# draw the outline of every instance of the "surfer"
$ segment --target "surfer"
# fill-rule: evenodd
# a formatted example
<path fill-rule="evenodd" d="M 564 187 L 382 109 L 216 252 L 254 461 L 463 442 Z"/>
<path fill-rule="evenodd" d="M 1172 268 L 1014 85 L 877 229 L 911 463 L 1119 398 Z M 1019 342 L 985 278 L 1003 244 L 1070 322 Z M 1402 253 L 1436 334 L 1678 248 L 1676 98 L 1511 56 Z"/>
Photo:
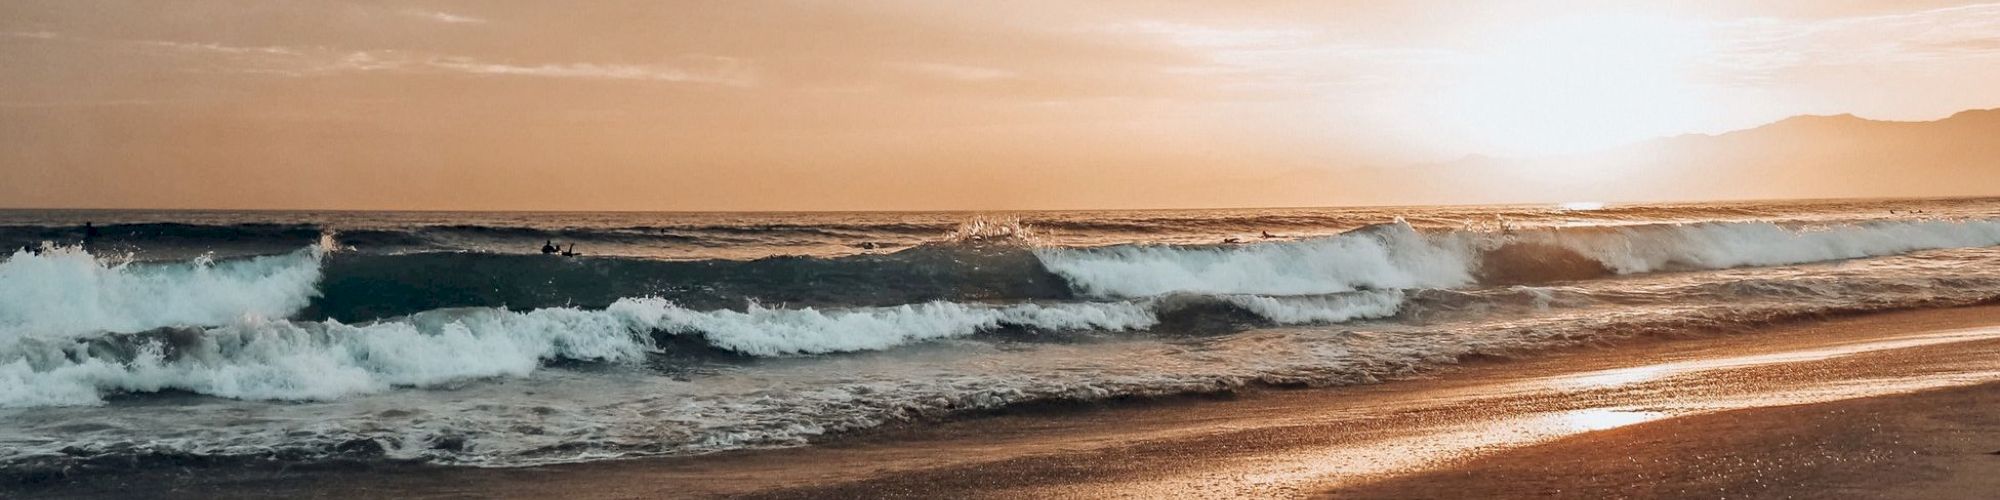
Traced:
<path fill-rule="evenodd" d="M 579 256 L 580 254 L 574 251 L 575 247 L 575 243 L 571 243 L 567 250 L 561 252 L 561 255 L 570 257 Z"/>
<path fill-rule="evenodd" d="M 552 240 L 546 240 L 544 245 L 541 249 L 541 253 L 545 255 L 550 255 L 558 253 L 559 250 L 557 246 L 553 245 Z"/>
<path fill-rule="evenodd" d="M 1235 244 L 1240 243 L 1240 238 L 1235 238 L 1227 238 L 1223 240 L 1223 244 Z"/>
<path fill-rule="evenodd" d="M 1261 236 L 1264 239 L 1269 239 L 1278 238 L 1276 236 L 1266 230 L 1267 231 L 1262 231 Z"/>

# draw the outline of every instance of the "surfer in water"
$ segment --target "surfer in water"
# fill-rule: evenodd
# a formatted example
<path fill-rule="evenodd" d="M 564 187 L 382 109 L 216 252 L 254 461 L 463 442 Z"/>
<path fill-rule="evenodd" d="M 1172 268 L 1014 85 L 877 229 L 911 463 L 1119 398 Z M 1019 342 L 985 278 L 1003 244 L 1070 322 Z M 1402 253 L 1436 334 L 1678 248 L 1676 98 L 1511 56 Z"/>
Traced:
<path fill-rule="evenodd" d="M 568 249 L 559 253 L 563 256 L 567 256 L 572 257 L 582 255 L 574 251 L 576 243 L 570 243 Z"/>
<path fill-rule="evenodd" d="M 558 247 L 553 244 L 552 240 L 546 240 L 544 245 L 540 250 L 543 255 L 550 255 L 557 254 L 559 251 Z"/>

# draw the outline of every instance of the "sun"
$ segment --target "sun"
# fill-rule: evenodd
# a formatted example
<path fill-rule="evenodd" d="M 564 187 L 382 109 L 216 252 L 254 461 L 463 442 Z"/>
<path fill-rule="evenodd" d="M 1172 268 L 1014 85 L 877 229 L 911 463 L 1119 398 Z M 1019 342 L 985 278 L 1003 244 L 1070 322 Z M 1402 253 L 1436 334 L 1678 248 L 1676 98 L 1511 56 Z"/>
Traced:
<path fill-rule="evenodd" d="M 1465 62 L 1446 94 L 1447 111 L 1461 131 L 1491 151 L 1506 154 L 1544 154 L 1579 152 L 1657 136 L 1686 132 L 1707 115 L 1701 88 L 1693 82 L 1692 68 L 1707 48 L 1706 38 L 1697 24 L 1644 16 L 1599 15 L 1556 19 L 1515 27 L 1478 49 Z"/>

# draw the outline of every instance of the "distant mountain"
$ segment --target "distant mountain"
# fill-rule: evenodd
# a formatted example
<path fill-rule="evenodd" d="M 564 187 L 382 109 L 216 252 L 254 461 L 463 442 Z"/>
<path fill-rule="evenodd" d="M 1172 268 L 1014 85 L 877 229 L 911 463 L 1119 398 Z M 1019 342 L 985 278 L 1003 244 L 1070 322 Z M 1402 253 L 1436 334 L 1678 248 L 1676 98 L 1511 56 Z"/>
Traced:
<path fill-rule="evenodd" d="M 1966 111 L 1938 121 L 1906 122 L 1870 120 L 1851 115 L 1794 117 L 1755 128 L 1714 135 L 1694 134 L 1653 140 L 1593 153 L 1546 158 L 1508 159 L 1475 156 L 1447 163 L 1363 171 L 1342 180 L 1348 184 L 1382 182 L 1392 185 L 1422 185 L 1424 202 L 1453 203 L 1571 200 L 1677 200 L 2000 195 L 2000 109 Z M 1366 193 L 1350 193 L 1364 199 Z"/>

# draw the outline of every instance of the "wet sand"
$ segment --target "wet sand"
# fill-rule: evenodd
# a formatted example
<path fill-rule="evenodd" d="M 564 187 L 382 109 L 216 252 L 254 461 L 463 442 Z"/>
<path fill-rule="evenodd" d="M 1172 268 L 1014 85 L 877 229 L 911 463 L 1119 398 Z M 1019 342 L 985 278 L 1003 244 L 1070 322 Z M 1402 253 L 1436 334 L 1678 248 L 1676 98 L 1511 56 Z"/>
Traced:
<path fill-rule="evenodd" d="M 1861 498 L 1974 499 L 2000 496 L 2000 414 L 2000 384 L 1989 384 L 1815 404 L 1750 409 L 1664 420 L 1574 436 L 1545 444 L 1487 455 L 1413 474 L 1322 491 L 1319 497 L 1365 499 L 1452 499 L 1473 496 L 1488 498 Z"/>
<path fill-rule="evenodd" d="M 1037 409 L 845 436 L 805 448 L 513 469 L 479 469 L 387 464 L 310 469 L 245 465 L 78 475 L 0 491 L 37 496 L 523 498 L 749 497 L 753 498 L 938 497 L 1032 498 L 1181 497 L 1463 497 L 1560 495 L 1580 497 L 1857 496 L 1964 497 L 2000 471 L 2000 456 L 1974 454 L 1984 446 L 2000 452 L 1999 416 L 1980 415 L 2000 397 L 2000 307 L 1984 307 L 1884 314 L 1778 327 L 1722 337 L 1654 342 L 1468 366 L 1414 380 L 1345 388 L 1253 391 L 1228 397 Z"/>

